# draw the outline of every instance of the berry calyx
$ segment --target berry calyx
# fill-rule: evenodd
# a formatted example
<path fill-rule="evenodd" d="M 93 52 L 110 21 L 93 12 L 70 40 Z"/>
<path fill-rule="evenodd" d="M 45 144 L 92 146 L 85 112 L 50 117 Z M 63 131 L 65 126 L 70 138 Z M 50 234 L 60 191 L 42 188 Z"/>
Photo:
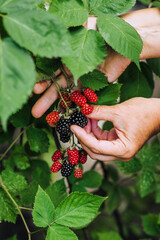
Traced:
<path fill-rule="evenodd" d="M 62 164 L 58 161 L 60 160 L 56 161 L 55 161 L 51 167 L 51 171 L 54 173 L 59 171 L 62 167 Z"/>
<path fill-rule="evenodd" d="M 95 103 L 98 99 L 97 95 L 92 89 L 88 88 L 87 87 L 84 91 L 84 94 L 85 96 L 90 102 Z"/>
<path fill-rule="evenodd" d="M 77 105 L 83 106 L 87 101 L 86 97 L 82 95 L 80 91 L 78 90 L 74 92 L 71 94 L 71 98 L 73 102 L 74 101 Z"/>
<path fill-rule="evenodd" d="M 54 124 L 56 124 L 58 122 L 59 118 L 59 113 L 56 111 L 54 111 L 50 113 L 46 116 L 46 120 L 49 125 Z"/>
<path fill-rule="evenodd" d="M 83 172 L 81 168 L 77 168 L 79 169 L 75 169 L 74 172 L 74 176 L 77 178 L 82 178 L 83 174 Z"/>
<path fill-rule="evenodd" d="M 88 115 L 93 112 L 93 108 L 94 110 L 93 106 L 86 103 L 87 104 L 84 104 L 81 108 L 81 110 L 82 114 L 87 115 Z"/>
<path fill-rule="evenodd" d="M 63 177 L 67 177 L 71 175 L 73 171 L 73 164 L 72 166 L 69 162 L 68 164 L 67 161 L 65 161 L 62 166 L 61 171 L 61 173 Z"/>
<path fill-rule="evenodd" d="M 72 126 L 73 125 L 77 125 L 83 128 L 87 125 L 88 121 L 85 115 L 78 111 L 75 111 L 71 116 L 70 118 Z"/>
<path fill-rule="evenodd" d="M 62 100 L 60 102 L 61 106 L 64 108 L 66 108 L 66 105 L 67 103 L 67 106 L 70 107 L 71 107 L 72 103 L 69 95 L 68 92 L 61 92 L 62 98 L 63 96 L 64 101 Z M 59 94 L 58 98 L 61 99 L 61 96 Z M 66 103 L 66 104 L 63 102 L 65 101 Z"/>
<path fill-rule="evenodd" d="M 73 150 L 69 149 L 67 149 L 68 158 L 69 162 L 73 165 L 77 164 L 79 159 L 79 153 L 77 149 L 75 147 Z"/>
<path fill-rule="evenodd" d="M 85 151 L 81 151 L 79 155 L 79 163 L 84 164 L 86 163 L 87 159 L 87 153 Z"/>
<path fill-rule="evenodd" d="M 61 153 L 59 149 L 55 151 L 52 157 L 52 161 L 54 161 L 54 162 L 62 158 L 63 154 Z"/>

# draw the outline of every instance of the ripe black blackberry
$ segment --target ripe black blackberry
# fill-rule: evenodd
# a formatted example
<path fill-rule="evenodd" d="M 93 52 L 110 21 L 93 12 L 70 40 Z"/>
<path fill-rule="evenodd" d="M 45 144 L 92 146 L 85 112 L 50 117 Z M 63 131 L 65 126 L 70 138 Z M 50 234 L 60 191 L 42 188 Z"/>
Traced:
<path fill-rule="evenodd" d="M 63 117 L 62 116 L 58 122 L 56 129 L 57 131 L 60 135 L 63 134 L 68 134 L 70 131 L 71 122 L 70 119 L 67 119 Z"/>
<path fill-rule="evenodd" d="M 61 132 L 60 137 L 60 141 L 62 141 L 64 143 L 68 142 L 70 139 L 70 135 L 68 134 L 62 134 Z"/>
<path fill-rule="evenodd" d="M 86 116 L 80 112 L 76 110 L 71 116 L 70 119 L 72 125 L 77 125 L 83 128 L 87 125 L 88 121 Z"/>
<path fill-rule="evenodd" d="M 67 177 L 71 175 L 73 171 L 73 167 L 75 167 L 69 163 L 68 163 L 65 161 L 62 166 L 61 171 L 61 173 L 63 177 Z"/>

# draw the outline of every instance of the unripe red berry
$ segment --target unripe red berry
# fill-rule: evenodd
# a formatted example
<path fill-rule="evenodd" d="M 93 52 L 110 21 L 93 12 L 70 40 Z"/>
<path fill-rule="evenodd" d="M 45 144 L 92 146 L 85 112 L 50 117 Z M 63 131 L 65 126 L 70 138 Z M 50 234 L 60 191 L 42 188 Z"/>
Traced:
<path fill-rule="evenodd" d="M 60 160 L 56 161 L 55 161 L 51 167 L 51 171 L 54 173 L 59 171 L 61 169 L 62 165 L 59 161 Z"/>
<path fill-rule="evenodd" d="M 92 89 L 88 88 L 87 87 L 84 91 L 84 94 L 85 96 L 90 102 L 95 103 L 98 99 L 97 95 Z"/>
<path fill-rule="evenodd" d="M 46 120 L 49 125 L 54 124 L 56 124 L 58 122 L 59 118 L 59 113 L 56 111 L 54 111 L 50 113 L 46 116 Z"/>
<path fill-rule="evenodd" d="M 87 153 L 85 151 L 81 151 L 79 155 L 79 163 L 84 164 L 86 163 L 87 159 Z"/>
<path fill-rule="evenodd" d="M 52 161 L 54 161 L 54 162 L 62 158 L 63 154 L 61 153 L 59 149 L 55 151 L 52 157 Z"/>
<path fill-rule="evenodd" d="M 82 178 L 83 174 L 83 172 L 81 168 L 77 168 L 79 169 L 75 169 L 74 172 L 74 176 L 77 178 Z"/>
<path fill-rule="evenodd" d="M 87 115 L 88 115 L 93 112 L 93 108 L 94 110 L 93 106 L 86 103 L 87 104 L 84 104 L 81 108 L 81 110 L 82 114 Z"/>
<path fill-rule="evenodd" d="M 79 90 L 76 91 L 71 94 L 71 100 L 73 101 L 78 105 L 83 106 L 87 101 L 88 100 L 84 97 L 86 96 L 83 96 Z"/>
<path fill-rule="evenodd" d="M 67 149 L 68 158 L 69 162 L 73 165 L 78 163 L 79 157 L 79 153 L 77 149 L 75 147 L 73 150 L 69 149 Z"/>

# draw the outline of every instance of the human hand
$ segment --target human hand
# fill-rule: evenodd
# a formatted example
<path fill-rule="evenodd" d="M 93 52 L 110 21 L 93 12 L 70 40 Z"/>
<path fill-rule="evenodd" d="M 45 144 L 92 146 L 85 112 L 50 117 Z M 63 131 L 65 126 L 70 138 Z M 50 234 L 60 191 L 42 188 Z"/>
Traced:
<path fill-rule="evenodd" d="M 160 113 L 159 115 L 160 100 L 155 98 L 148 99 L 142 98 L 134 98 L 119 104 L 112 106 L 95 106 L 93 111 L 88 117 L 90 120 L 88 124 L 84 129 L 77 126 L 71 126 L 71 131 L 75 134 L 82 146 L 90 156 L 91 158 L 104 161 L 121 160 L 126 161 L 130 160 L 150 137 L 152 135 L 160 130 Z M 110 121 L 114 124 L 114 129 L 112 129 L 108 132 L 100 129 L 97 124 L 97 120 L 105 120 Z"/>
<path fill-rule="evenodd" d="M 149 8 L 136 11 L 135 11 L 119 16 L 123 19 L 128 23 L 134 27 L 141 37 L 143 41 L 143 47 L 142 51 L 140 55 L 140 60 L 146 59 L 149 58 L 156 58 L 160 57 L 160 50 L 159 46 L 160 38 L 160 8 Z M 108 81 L 110 82 L 114 82 L 124 71 L 131 62 L 131 60 L 119 54 L 109 47 L 108 48 L 108 52 L 105 62 L 103 63 L 99 66 L 99 70 L 103 72 L 108 77 Z"/>

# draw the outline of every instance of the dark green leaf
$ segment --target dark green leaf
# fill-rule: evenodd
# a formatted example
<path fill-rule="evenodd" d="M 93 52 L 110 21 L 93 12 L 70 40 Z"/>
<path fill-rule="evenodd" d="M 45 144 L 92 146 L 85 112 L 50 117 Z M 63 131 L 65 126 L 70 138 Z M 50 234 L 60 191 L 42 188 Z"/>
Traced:
<path fill-rule="evenodd" d="M 86 187 L 84 187 L 77 183 L 77 184 L 72 185 L 72 192 L 86 192 L 88 191 L 84 188 Z"/>
<path fill-rule="evenodd" d="M 2 127 L 0 127 L 0 144 L 3 144 L 7 142 L 11 142 L 13 134 L 15 129 L 13 128 L 14 127 L 9 125 L 7 129 L 7 132 L 4 132 L 2 129 Z"/>
<path fill-rule="evenodd" d="M 54 212 L 55 212 L 55 208 L 50 198 L 46 193 L 40 186 L 39 188 L 35 198 L 34 208 L 32 213 L 33 217 L 34 224 L 39 227 L 45 227 L 53 222 Z"/>
<path fill-rule="evenodd" d="M 158 144 L 158 148 L 154 147 L 155 146 L 145 145 L 138 153 L 138 157 L 140 161 L 143 166 L 143 167 L 151 169 L 155 169 L 155 166 L 160 162 L 159 160 L 158 162 L 159 158 L 160 149 Z"/>
<path fill-rule="evenodd" d="M 90 12 L 91 12 L 97 15 L 115 14 L 120 14 L 128 11 L 135 5 L 136 1 L 137 0 L 113 0 L 109 1 L 103 0 L 90 0 Z"/>
<path fill-rule="evenodd" d="M 122 55 L 130 59 L 135 62 L 138 67 L 139 67 L 139 56 L 142 50 L 143 44 L 142 40 L 139 35 L 134 28 L 122 19 L 116 16 L 112 15 L 104 15 L 106 16 L 102 16 L 98 17 L 97 22 L 98 28 L 100 33 L 108 44 L 115 50 Z"/>
<path fill-rule="evenodd" d="M 59 59 L 50 59 L 46 58 L 36 57 L 36 64 L 37 68 L 44 72 L 45 73 L 49 75 L 51 75 L 59 68 L 60 68 L 61 63 Z"/>
<path fill-rule="evenodd" d="M 156 193 L 155 191 L 156 197 L 156 203 L 160 203 L 160 182 L 157 182 L 156 189 Z"/>
<path fill-rule="evenodd" d="M 116 163 L 117 165 L 123 173 L 128 174 L 135 173 L 139 172 L 142 168 L 142 164 L 141 163 L 137 158 L 134 158 L 128 162 L 123 162 L 117 161 Z"/>
<path fill-rule="evenodd" d="M 103 125 L 103 130 L 107 130 L 108 131 L 112 129 L 113 127 L 114 129 L 114 126 L 112 122 L 106 121 Z"/>
<path fill-rule="evenodd" d="M 27 187 L 27 183 L 24 177 L 17 173 L 12 171 L 11 169 L 7 169 L 3 171 L 2 172 L 2 180 L 4 184 L 7 188 L 10 193 L 16 195 L 17 195 L 23 190 Z"/>
<path fill-rule="evenodd" d="M 15 234 L 13 237 L 5 239 L 8 240 L 17 240 L 17 238 Z"/>
<path fill-rule="evenodd" d="M 9 121 L 11 122 L 14 127 L 18 128 L 22 128 L 28 125 L 29 125 L 31 117 L 31 110 L 28 104 L 25 104 L 21 110 L 20 110 L 16 113 L 12 115 Z"/>
<path fill-rule="evenodd" d="M 87 193 L 79 193 L 76 192 L 72 193 L 58 206 L 56 210 L 55 221 L 56 223 L 67 226 L 77 228 L 81 228 L 87 225 L 97 216 L 98 212 L 98 210 L 100 206 L 106 198 L 101 197 Z"/>
<path fill-rule="evenodd" d="M 20 195 L 22 204 L 25 206 L 31 206 L 34 202 L 36 193 L 38 189 L 38 184 L 37 182 L 33 182 L 29 184 L 28 184 L 26 188 L 22 191 L 21 191 Z"/>
<path fill-rule="evenodd" d="M 116 208 L 118 208 L 118 207 L 120 203 L 120 199 L 119 192 L 116 190 L 118 189 L 114 187 L 109 193 L 107 201 L 107 209 L 109 214 L 113 214 L 112 213 Z"/>
<path fill-rule="evenodd" d="M 100 186 L 102 182 L 103 177 L 97 172 L 93 170 L 91 170 L 86 172 L 85 172 L 82 179 L 79 180 L 79 184 L 82 186 L 90 188 L 96 188 Z"/>
<path fill-rule="evenodd" d="M 143 172 L 141 174 L 137 179 L 137 185 L 139 193 L 141 197 L 144 197 L 155 190 L 156 185 L 154 175 L 150 170 L 143 170 Z"/>
<path fill-rule="evenodd" d="M 97 91 L 107 86 L 108 84 L 107 78 L 105 77 L 104 73 L 101 72 L 97 70 L 94 70 L 94 71 L 84 75 L 80 78 L 80 80 L 83 86 L 87 88 L 88 87 L 95 91 L 95 90 Z"/>
<path fill-rule="evenodd" d="M 119 179 L 119 175 L 116 167 L 115 167 L 111 165 L 107 165 L 107 167 L 109 178 L 110 176 L 113 181 L 117 181 Z"/>
<path fill-rule="evenodd" d="M 49 12 L 54 13 L 65 25 L 69 27 L 72 26 L 77 26 L 81 25 L 86 21 L 88 16 L 88 12 L 81 1 L 82 0 L 64 0 L 58 1 L 60 0 L 53 0 L 51 4 L 49 10 Z"/>
<path fill-rule="evenodd" d="M 105 232 L 103 232 L 97 233 L 97 239 L 100 240 L 122 240 L 122 239 L 118 233 L 116 232 L 109 231 L 111 232 L 107 231 Z"/>
<path fill-rule="evenodd" d="M 46 240 L 78 240 L 77 236 L 68 228 L 64 226 L 62 226 L 58 224 L 55 223 L 50 226 L 49 227 L 47 231 L 47 235 Z"/>
<path fill-rule="evenodd" d="M 47 135 L 43 130 L 33 127 L 28 127 L 26 133 L 27 133 L 27 137 L 30 147 L 32 151 L 39 152 L 43 153 L 48 151 L 49 144 L 49 140 Z"/>
<path fill-rule="evenodd" d="M 64 179 L 59 180 L 57 181 L 46 189 L 46 193 L 48 194 L 52 201 L 55 207 L 57 207 L 61 202 L 63 200 L 67 197 L 66 187 L 64 181 Z"/>
<path fill-rule="evenodd" d="M 154 58 L 150 59 L 147 59 L 147 62 L 155 74 L 160 77 L 160 58 Z"/>
<path fill-rule="evenodd" d="M 134 63 L 131 63 L 127 69 L 125 71 L 119 78 L 119 83 L 121 83 L 123 84 L 121 90 L 121 101 L 124 101 L 134 97 L 151 97 L 153 92 L 154 86 L 153 75 L 151 70 L 147 64 L 143 62 L 141 64 L 140 62 L 141 70 L 143 71 L 139 71 L 139 70 Z"/>
<path fill-rule="evenodd" d="M 16 223 L 17 211 L 14 205 L 13 204 L 13 203 L 5 192 L 1 189 L 0 190 L 0 223 L 2 220 L 14 223 Z"/>
<path fill-rule="evenodd" d="M 43 57 L 49 57 L 47 58 L 62 56 L 66 56 L 71 54 L 71 50 L 69 40 L 70 39 L 69 34 L 67 30 L 59 20 L 54 15 L 39 9 L 19 9 L 19 10 L 12 12 L 5 16 L 3 20 L 4 25 L 9 35 L 21 46 L 31 51 L 36 55 Z"/>
<path fill-rule="evenodd" d="M 120 95 L 120 90 L 122 85 L 120 84 L 109 84 L 109 86 L 108 86 L 97 92 L 96 91 L 98 98 L 98 102 L 97 100 L 96 105 L 113 105 L 117 103 L 117 100 Z"/>
<path fill-rule="evenodd" d="M 1 84 L 0 93 L 0 115 L 3 127 L 6 129 L 6 124 L 7 120 L 11 114 L 15 113 L 26 101 L 28 97 L 31 93 L 35 80 L 35 75 L 34 64 L 32 59 L 27 52 L 19 47 L 11 40 L 11 39 L 7 38 L 0 42 L 0 59 L 1 64 L 0 71 L 0 86 Z"/>
<path fill-rule="evenodd" d="M 30 167 L 30 165 L 28 157 L 24 155 L 25 156 L 21 155 L 18 155 L 18 154 L 14 156 L 14 161 L 17 168 L 21 170 L 24 170 Z"/>
<path fill-rule="evenodd" d="M 71 44 L 73 52 L 73 54 L 69 56 L 65 57 L 62 58 L 62 60 L 71 71 L 74 77 L 75 81 L 76 82 L 78 78 L 86 73 L 87 73 L 94 70 L 104 59 L 106 55 L 106 49 L 105 44 L 103 39 L 97 31 L 92 30 L 88 30 L 88 32 L 84 27 L 80 27 L 71 30 Z"/>
<path fill-rule="evenodd" d="M 147 214 L 149 215 L 142 216 L 142 219 L 143 229 L 146 234 L 154 236 L 158 236 L 156 235 L 160 236 L 160 226 L 158 223 L 157 225 L 158 217 L 158 216 L 154 214 Z"/>

